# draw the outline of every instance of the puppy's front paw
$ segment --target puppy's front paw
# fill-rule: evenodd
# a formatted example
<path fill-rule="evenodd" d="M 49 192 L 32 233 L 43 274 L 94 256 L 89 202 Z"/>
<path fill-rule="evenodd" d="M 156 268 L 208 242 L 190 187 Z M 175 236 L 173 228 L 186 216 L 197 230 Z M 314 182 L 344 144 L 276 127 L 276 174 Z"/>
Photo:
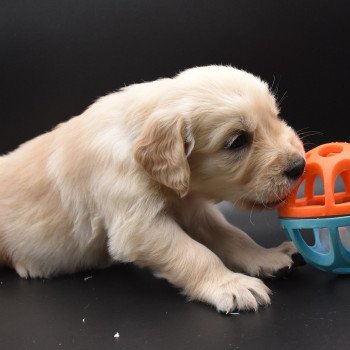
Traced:
<path fill-rule="evenodd" d="M 214 306 L 220 312 L 228 313 L 235 310 L 248 311 L 252 310 L 256 311 L 259 306 L 265 306 L 271 303 L 269 295 L 271 292 L 267 286 L 259 279 L 238 273 L 228 272 L 222 277 L 212 281 L 203 283 L 195 293 L 194 298 L 208 303 Z"/>
<path fill-rule="evenodd" d="M 290 241 L 286 241 L 277 247 L 268 249 L 264 249 L 257 251 L 251 259 L 251 262 L 247 264 L 248 269 L 250 274 L 254 276 L 266 277 L 270 278 L 281 277 L 287 274 L 291 271 L 293 266 L 299 266 L 305 264 L 304 260 L 298 252 L 294 244 Z"/>

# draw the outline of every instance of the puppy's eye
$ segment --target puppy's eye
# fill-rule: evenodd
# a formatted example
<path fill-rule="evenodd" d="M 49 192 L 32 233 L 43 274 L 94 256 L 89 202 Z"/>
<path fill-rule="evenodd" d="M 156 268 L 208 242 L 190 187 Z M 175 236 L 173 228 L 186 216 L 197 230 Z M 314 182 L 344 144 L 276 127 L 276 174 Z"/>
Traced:
<path fill-rule="evenodd" d="M 238 150 L 248 145 L 250 141 L 250 138 L 248 134 L 246 133 L 242 133 L 234 136 L 230 139 L 226 145 L 225 149 Z"/>

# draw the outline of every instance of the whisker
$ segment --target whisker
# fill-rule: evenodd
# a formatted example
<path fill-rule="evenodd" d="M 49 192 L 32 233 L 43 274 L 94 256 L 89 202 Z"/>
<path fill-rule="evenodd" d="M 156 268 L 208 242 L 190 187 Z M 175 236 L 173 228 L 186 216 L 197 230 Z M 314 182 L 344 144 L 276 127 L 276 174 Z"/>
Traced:
<path fill-rule="evenodd" d="M 300 135 L 298 134 L 299 137 L 302 138 L 313 136 L 317 136 L 322 135 L 324 134 L 320 132 L 309 132 L 311 133 L 300 134 Z"/>
<path fill-rule="evenodd" d="M 251 209 L 249 217 L 250 222 L 254 227 L 255 225 L 252 220 L 252 216 L 253 212 L 256 202 L 256 200 L 255 200 Z"/>
<path fill-rule="evenodd" d="M 279 86 L 281 78 L 281 76 L 280 76 L 276 85 L 276 87 L 274 93 L 276 96 L 278 94 Z"/>
<path fill-rule="evenodd" d="M 238 202 L 246 197 L 250 194 L 251 190 L 249 191 L 247 192 L 249 193 L 245 193 L 241 196 L 234 202 L 233 203 L 234 208 Z"/>
<path fill-rule="evenodd" d="M 276 78 L 274 74 L 273 75 L 273 81 L 271 85 L 270 89 L 273 93 L 274 84 L 276 80 Z"/>
<path fill-rule="evenodd" d="M 315 135 L 323 135 L 323 132 L 315 130 L 306 130 L 307 128 L 308 127 L 301 129 L 296 131 L 296 132 L 299 137 Z"/>
<path fill-rule="evenodd" d="M 287 90 L 286 90 L 280 99 L 277 100 L 278 105 L 281 105 L 284 99 L 286 99 L 288 97 L 287 94 Z"/>

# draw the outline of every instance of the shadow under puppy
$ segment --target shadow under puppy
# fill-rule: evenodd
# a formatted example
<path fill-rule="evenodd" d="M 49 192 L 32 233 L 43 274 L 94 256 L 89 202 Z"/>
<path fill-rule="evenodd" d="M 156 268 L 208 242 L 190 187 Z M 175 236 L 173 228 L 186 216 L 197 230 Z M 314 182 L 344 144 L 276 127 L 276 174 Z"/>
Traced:
<path fill-rule="evenodd" d="M 292 243 L 286 242 L 276 248 L 265 249 L 257 244 L 245 233 L 228 223 L 213 203 L 225 200 L 246 208 L 274 207 L 285 199 L 304 170 L 304 148 L 296 133 L 279 118 L 278 106 L 266 83 L 247 72 L 226 66 L 208 66 L 186 70 L 175 77 L 130 86 L 101 98 L 80 115 L 61 124 L 53 130 L 23 144 L 15 151 L 0 158 L 0 263 L 14 268 L 21 277 L 47 277 L 61 273 L 71 273 L 85 268 L 102 267 L 117 261 L 134 263 L 151 268 L 157 276 L 162 277 L 181 289 L 189 298 L 212 304 L 218 311 L 251 310 L 270 303 L 269 290 L 260 279 L 250 276 L 273 276 L 279 269 L 292 266 L 291 256 L 297 251 Z"/>

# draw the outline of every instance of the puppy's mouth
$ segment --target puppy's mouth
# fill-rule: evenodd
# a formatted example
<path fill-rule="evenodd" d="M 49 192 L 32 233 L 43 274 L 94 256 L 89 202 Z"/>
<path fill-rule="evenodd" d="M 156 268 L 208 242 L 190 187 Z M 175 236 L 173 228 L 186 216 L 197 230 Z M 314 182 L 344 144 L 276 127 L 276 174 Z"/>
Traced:
<path fill-rule="evenodd" d="M 284 199 L 280 199 L 273 201 L 269 201 L 263 202 L 247 200 L 245 204 L 252 209 L 262 210 L 267 209 L 273 209 L 277 208 L 280 204 L 284 203 L 284 202 L 286 198 L 282 198 Z"/>

